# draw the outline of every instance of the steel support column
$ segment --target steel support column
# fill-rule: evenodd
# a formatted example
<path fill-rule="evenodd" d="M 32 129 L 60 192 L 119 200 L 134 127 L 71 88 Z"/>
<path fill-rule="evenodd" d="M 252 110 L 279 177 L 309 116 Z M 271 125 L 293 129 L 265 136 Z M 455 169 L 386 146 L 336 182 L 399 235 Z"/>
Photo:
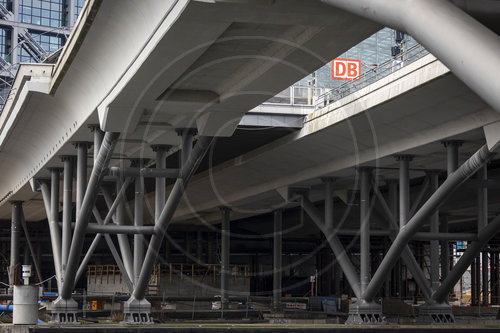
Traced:
<path fill-rule="evenodd" d="M 63 156 L 62 160 L 64 164 L 63 197 L 63 207 L 62 230 L 62 267 L 63 273 L 65 270 L 69 253 L 72 234 L 72 230 L 71 226 L 73 205 L 72 201 L 73 187 L 73 166 L 74 156 Z"/>
<path fill-rule="evenodd" d="M 21 224 L 21 217 L 22 201 L 11 201 L 12 208 L 11 231 L 11 245 L 10 254 L 9 277 L 9 284 L 12 285 L 15 283 L 14 278 L 14 274 L 15 268 L 19 263 L 19 258 L 20 244 L 19 244 Z"/>
<path fill-rule="evenodd" d="M 282 234 L 283 212 L 280 208 L 274 212 L 274 222 L 273 245 L 273 311 L 277 312 L 281 311 L 282 282 Z"/>
<path fill-rule="evenodd" d="M 49 185 L 47 181 L 40 180 L 39 182 L 42 195 L 46 211 L 48 222 L 51 245 L 53 256 L 54 267 L 58 289 L 59 292 L 62 286 L 61 281 L 60 257 L 57 257 L 57 245 L 58 239 L 60 243 L 60 233 L 59 228 L 57 223 L 52 223 L 51 218 L 51 193 Z"/>
<path fill-rule="evenodd" d="M 221 213 L 221 267 L 221 284 L 220 288 L 221 294 L 221 305 L 223 309 L 226 309 L 229 303 L 228 286 L 230 270 L 230 209 L 226 207 L 223 207 L 220 209 Z"/>
<path fill-rule="evenodd" d="M 157 177 L 155 180 L 155 222 L 158 220 L 165 204 L 166 198 L 166 177 Z M 151 147 L 156 154 L 156 169 L 166 169 L 166 161 L 167 153 L 171 146 L 163 145 L 156 145 Z"/>
<path fill-rule="evenodd" d="M 383 283 L 387 275 L 394 265 L 408 242 L 434 212 L 445 200 L 445 199 L 495 154 L 489 151 L 486 145 L 482 147 L 470 158 L 439 187 L 416 213 L 399 233 L 388 252 L 373 277 L 363 297 L 368 301 L 372 301 Z"/>
<path fill-rule="evenodd" d="M 91 174 L 89 183 L 86 191 L 76 220 L 76 224 L 72 241 L 65 277 L 61 294 L 61 298 L 66 300 L 71 298 L 72 291 L 76 282 L 75 279 L 85 237 L 85 232 L 90 219 L 97 195 L 107 167 L 112 156 L 119 134 L 119 133 L 106 132 L 96 162 Z"/>
<path fill-rule="evenodd" d="M 478 188 L 478 223 L 477 227 L 478 231 L 482 230 L 488 223 L 488 190 L 486 186 L 482 186 Z M 482 305 L 488 306 L 489 288 L 488 283 L 489 279 L 488 274 L 489 269 L 488 262 L 488 253 L 484 251 L 481 254 L 481 270 L 482 274 L 481 278 L 482 284 Z M 487 169 L 487 165 L 484 165 L 477 173 L 478 182 L 479 181 L 487 182 L 488 178 Z"/>
<path fill-rule="evenodd" d="M 149 321 L 149 312 L 152 306 L 144 298 L 147 286 L 157 257 L 163 240 L 174 213 L 193 174 L 197 169 L 213 140 L 213 137 L 205 137 L 201 136 L 198 141 L 189 157 L 183 165 L 179 176 L 173 186 L 162 212 L 155 225 L 155 234 L 151 237 L 138 282 L 134 288 L 133 294 L 124 306 L 125 318 L 126 321 L 134 321 L 134 313 L 144 317 L 144 322 Z"/>
<path fill-rule="evenodd" d="M 435 240 L 430 240 L 430 269 L 431 287 L 433 292 L 436 291 L 440 284 L 439 273 L 439 241 Z M 439 185 L 439 175 L 436 171 L 431 173 L 427 173 L 430 180 L 430 188 L 432 194 L 438 189 Z M 439 233 L 439 212 L 437 211 L 431 216 L 430 225 L 430 231 L 434 233 Z"/>
<path fill-rule="evenodd" d="M 459 148 L 463 142 L 455 140 L 451 140 L 449 141 L 444 141 L 443 144 L 447 151 L 447 173 L 448 177 L 457 170 L 459 161 Z M 440 241 L 441 253 L 441 277 L 443 281 L 445 279 L 450 269 L 450 256 L 449 241 Z M 441 219 L 440 227 L 440 231 L 444 233 L 448 232 L 448 220 L 446 216 Z"/>
<path fill-rule="evenodd" d="M 393 224 L 396 229 L 399 225 L 398 220 L 399 213 L 398 196 L 398 180 L 394 179 L 390 179 L 387 181 L 388 193 L 388 203 L 387 208 L 389 210 L 385 213 L 391 215 L 394 221 Z M 401 283 L 400 275 L 401 259 L 398 259 L 396 266 L 393 268 L 391 276 L 391 286 L 392 296 L 402 296 Z M 375 185 L 374 190 L 377 195 L 378 189 Z M 390 247 L 386 247 L 385 254 L 386 254 L 389 248 Z M 393 239 L 390 240 L 393 241 Z"/>
<path fill-rule="evenodd" d="M 478 304 L 477 299 L 478 299 L 477 295 L 478 293 L 476 285 L 476 268 L 477 262 L 476 258 L 473 258 L 470 266 L 471 270 L 469 271 L 471 271 L 470 276 L 471 274 L 471 306 L 477 306 Z"/>
<path fill-rule="evenodd" d="M 179 129 L 178 131 L 178 135 L 181 136 L 181 143 L 180 160 L 180 164 L 182 168 L 191 154 L 193 147 L 193 138 L 197 130 L 193 129 L 187 128 L 185 129 Z"/>
<path fill-rule="evenodd" d="M 96 125 L 90 125 L 89 127 L 93 133 L 93 137 L 94 141 L 93 145 L 94 149 L 93 155 L 94 165 L 95 167 L 95 162 L 96 162 L 99 151 L 100 148 L 104 137 L 104 132 L 100 129 L 100 125 L 98 124 L 94 124 Z"/>
<path fill-rule="evenodd" d="M 346 324 L 383 324 L 382 309 L 381 305 L 376 303 L 372 300 L 367 301 L 363 296 L 370 282 L 371 270 L 370 237 L 370 223 L 371 207 L 370 202 L 371 168 L 362 167 L 358 170 L 360 181 L 359 185 L 360 213 L 360 287 L 361 297 L 354 303 L 349 306 L 349 315 Z"/>
<path fill-rule="evenodd" d="M 134 227 L 143 227 L 143 219 L 144 211 L 143 213 L 144 203 L 144 178 L 140 176 L 135 179 L 135 187 L 134 210 Z M 133 254 L 134 274 L 133 279 L 134 285 L 136 285 L 141 271 L 144 257 L 144 236 L 141 234 L 136 234 L 132 237 L 134 238 L 133 250 Z M 144 160 L 138 160 L 136 165 L 140 168 L 144 167 Z"/>
<path fill-rule="evenodd" d="M 409 163 L 412 159 L 412 156 L 408 155 L 400 155 L 395 157 L 398 162 L 399 160 L 399 219 L 400 229 L 406 224 L 409 218 L 410 204 L 409 174 Z"/>
<path fill-rule="evenodd" d="M 43 281 L 40 267 L 40 264 L 37 259 L 38 259 L 32 244 L 30 235 L 27 226 L 26 221 L 24 216 L 24 212 L 22 207 L 22 203 L 20 203 L 21 223 L 26 239 L 27 244 L 32 257 L 34 266 L 39 280 L 39 282 Z"/>
<path fill-rule="evenodd" d="M 334 198 L 333 189 L 333 184 L 335 180 L 334 178 L 328 177 L 322 179 L 324 183 L 325 189 L 325 226 L 328 228 L 334 228 L 334 207 L 333 202 Z"/>
<path fill-rule="evenodd" d="M 56 276 L 59 276 L 61 286 L 62 286 L 61 282 L 63 277 L 62 272 L 62 265 L 61 252 L 62 248 L 61 239 L 61 235 L 59 227 L 59 216 L 60 182 L 60 178 L 61 168 L 51 168 L 50 171 L 51 175 L 50 206 L 50 212 L 49 223 L 54 230 L 55 235 L 54 239 L 51 238 L 53 252 L 54 262 L 57 268 Z"/>
<path fill-rule="evenodd" d="M 361 293 L 364 293 L 369 283 L 371 275 L 370 237 L 370 201 L 369 199 L 370 187 L 371 169 L 367 168 L 359 168 L 360 186 L 360 279 Z"/>
<path fill-rule="evenodd" d="M 85 193 L 87 186 L 87 168 L 88 150 L 91 145 L 91 142 L 74 142 L 75 146 L 77 149 L 77 166 L 76 189 L 76 216 L 79 216 L 80 209 Z"/>

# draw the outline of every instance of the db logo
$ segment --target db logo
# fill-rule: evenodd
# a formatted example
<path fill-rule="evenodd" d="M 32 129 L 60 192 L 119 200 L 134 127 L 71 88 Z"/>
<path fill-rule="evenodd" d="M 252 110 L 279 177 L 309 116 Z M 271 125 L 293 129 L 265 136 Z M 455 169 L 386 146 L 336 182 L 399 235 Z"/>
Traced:
<path fill-rule="evenodd" d="M 359 76 L 361 75 L 361 61 L 353 59 L 343 59 L 337 58 L 332 61 L 332 75 L 333 79 L 348 80 L 360 80 Z"/>

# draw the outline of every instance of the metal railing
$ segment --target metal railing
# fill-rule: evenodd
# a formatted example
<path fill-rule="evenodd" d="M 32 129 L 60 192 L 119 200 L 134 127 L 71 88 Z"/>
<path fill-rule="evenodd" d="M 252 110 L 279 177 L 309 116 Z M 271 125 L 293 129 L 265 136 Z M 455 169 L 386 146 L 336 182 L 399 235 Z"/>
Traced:
<path fill-rule="evenodd" d="M 294 85 L 296 86 L 291 86 L 269 99 L 264 104 L 294 105 L 301 106 L 314 106 L 316 99 L 320 96 L 325 92 L 325 88 L 320 88 L 309 86 L 304 86 Z"/>
<path fill-rule="evenodd" d="M 367 86 L 412 63 L 421 58 L 429 53 L 422 45 L 418 44 L 377 66 L 363 73 L 356 78 L 328 91 L 316 99 L 315 108 L 316 109 L 322 108 Z"/>

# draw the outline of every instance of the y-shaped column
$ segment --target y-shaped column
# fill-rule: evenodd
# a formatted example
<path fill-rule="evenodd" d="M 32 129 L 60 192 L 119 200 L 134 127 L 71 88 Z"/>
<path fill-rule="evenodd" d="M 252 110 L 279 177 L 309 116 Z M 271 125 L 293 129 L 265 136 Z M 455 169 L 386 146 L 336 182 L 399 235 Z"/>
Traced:
<path fill-rule="evenodd" d="M 198 140 L 196 145 L 183 165 L 178 177 L 175 182 L 169 195 L 166 203 L 155 225 L 155 234 L 152 235 L 137 284 L 136 284 L 133 294 L 124 306 L 125 318 L 125 322 L 138 323 L 150 323 L 149 313 L 151 309 L 151 305 L 145 298 L 147 286 L 164 237 L 177 207 L 192 176 L 198 167 L 209 148 L 213 138 L 201 136 Z"/>
<path fill-rule="evenodd" d="M 91 174 L 90 179 L 81 204 L 77 217 L 65 274 L 61 292 L 58 298 L 53 303 L 53 310 L 57 321 L 68 323 L 76 323 L 76 313 L 78 306 L 71 296 L 76 282 L 76 277 L 78 266 L 84 243 L 86 231 L 99 190 L 118 138 L 120 133 L 115 133 L 107 132 L 105 135 Z"/>
<path fill-rule="evenodd" d="M 388 273 L 392 268 L 399 257 L 402 251 L 409 241 L 435 211 L 439 206 L 443 204 L 444 200 L 466 180 L 489 160 L 494 154 L 489 151 L 486 145 L 480 149 L 470 158 L 456 171 L 448 177 L 444 183 L 439 187 L 416 213 L 399 233 L 395 239 L 390 249 L 377 270 L 363 296 L 368 301 L 373 299 L 384 281 Z"/>

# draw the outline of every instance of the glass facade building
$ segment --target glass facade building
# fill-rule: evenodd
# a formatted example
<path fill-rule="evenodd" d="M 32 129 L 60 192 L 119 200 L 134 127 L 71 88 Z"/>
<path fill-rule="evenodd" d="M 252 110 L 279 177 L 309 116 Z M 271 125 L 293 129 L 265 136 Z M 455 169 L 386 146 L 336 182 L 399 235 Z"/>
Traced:
<path fill-rule="evenodd" d="M 337 58 L 360 60 L 361 64 L 361 75 L 368 72 L 373 73 L 378 73 L 375 78 L 370 78 L 370 82 L 389 74 L 394 68 L 393 47 L 399 48 L 401 52 L 411 49 L 418 44 L 411 36 L 406 35 L 402 41 L 396 40 L 396 31 L 389 28 L 384 28 L 345 52 L 337 56 Z M 267 103 L 276 104 L 305 105 L 311 106 L 315 104 L 319 97 L 324 94 L 334 90 L 340 90 L 349 81 L 333 79 L 332 74 L 332 61 L 330 61 L 322 67 L 297 82 L 292 86 L 281 92 L 267 101 Z M 406 60 L 407 64 L 415 59 L 414 58 Z M 401 69 L 402 65 L 397 67 Z"/>
<path fill-rule="evenodd" d="M 0 106 L 4 103 L 10 90 L 10 83 L 13 79 L 20 62 L 41 62 L 49 55 L 64 45 L 85 3 L 85 0 L 0 0 L 0 18 L 3 22 L 0 26 L 0 78 Z"/>
<path fill-rule="evenodd" d="M 57 28 L 65 25 L 65 0 L 20 0 L 19 13 L 20 22 L 52 27 Z"/>
<path fill-rule="evenodd" d="M 2 10 L 4 25 L 0 25 L 0 50 L 2 58 L 12 65 L 16 65 L 21 62 L 37 62 L 44 57 L 33 56 L 34 49 L 43 50 L 41 55 L 45 56 L 55 51 L 65 44 L 67 38 L 75 22 L 85 3 L 86 0 L 0 0 L 0 5 L 4 7 Z M 30 43 L 37 43 L 34 48 Z M 19 29 L 12 29 L 15 25 Z M 17 32 L 17 36 L 12 35 Z"/>
<path fill-rule="evenodd" d="M 395 30 L 388 28 L 384 28 L 342 54 L 337 58 L 356 59 L 361 61 L 361 73 L 379 66 L 392 58 L 392 47 L 397 45 L 395 37 Z M 334 80 L 332 77 L 332 65 L 331 61 L 324 66 L 316 71 L 316 81 L 315 86 L 321 88 L 335 88 L 346 82 L 342 80 Z M 296 85 L 305 86 L 312 85 L 313 81 L 313 75 L 311 74 L 299 81 Z M 409 48 L 417 44 L 417 43 L 410 35 L 405 35 L 405 47 Z"/>

